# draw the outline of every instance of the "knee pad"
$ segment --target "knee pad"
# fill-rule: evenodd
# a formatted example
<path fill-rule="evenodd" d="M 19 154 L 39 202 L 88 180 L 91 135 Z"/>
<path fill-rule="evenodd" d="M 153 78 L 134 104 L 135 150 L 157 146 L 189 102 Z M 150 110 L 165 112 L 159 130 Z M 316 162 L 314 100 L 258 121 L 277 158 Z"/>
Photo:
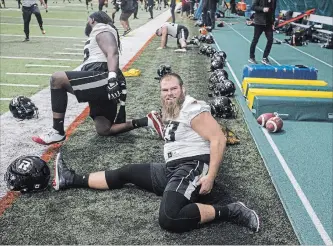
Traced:
<path fill-rule="evenodd" d="M 127 183 L 127 179 L 128 177 L 131 173 L 131 165 L 126 165 L 114 170 L 105 171 L 105 175 L 106 181 L 108 185 L 109 189 L 117 189 L 122 188 L 125 183 Z"/>
<path fill-rule="evenodd" d="M 119 189 L 123 187 L 123 182 L 121 180 L 119 172 L 120 169 L 115 169 L 117 170 L 111 170 L 105 171 L 105 177 L 107 184 L 110 190 L 111 189 Z"/>
<path fill-rule="evenodd" d="M 188 200 L 180 193 L 171 191 L 164 193 L 160 207 L 159 216 L 159 225 L 164 229 L 173 232 L 184 232 L 189 231 L 195 228 L 197 228 L 201 218 L 200 216 L 200 212 L 196 204 L 192 203 Z"/>

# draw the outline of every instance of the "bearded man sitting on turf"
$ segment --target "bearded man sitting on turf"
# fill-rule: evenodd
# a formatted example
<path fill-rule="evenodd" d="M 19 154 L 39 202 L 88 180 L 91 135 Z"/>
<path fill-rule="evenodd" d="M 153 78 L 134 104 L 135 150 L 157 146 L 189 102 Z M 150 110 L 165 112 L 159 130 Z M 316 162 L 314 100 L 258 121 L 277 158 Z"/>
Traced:
<path fill-rule="evenodd" d="M 177 39 L 177 44 L 179 49 L 176 49 L 175 52 L 186 52 L 186 49 L 187 45 L 186 41 L 189 35 L 189 31 L 188 30 L 185 26 L 173 23 L 167 22 L 155 31 L 157 36 L 161 36 L 161 43 L 160 47 L 156 48 L 158 49 L 156 50 L 165 49 L 167 45 L 168 37 L 169 36 L 173 37 Z"/>
<path fill-rule="evenodd" d="M 153 111 L 145 117 L 126 122 L 125 110 L 126 90 L 126 81 L 119 67 L 119 53 L 120 41 L 117 29 L 113 26 L 111 18 L 104 11 L 99 11 L 90 15 L 85 30 L 85 34 L 89 37 L 84 48 L 84 61 L 75 71 L 57 72 L 53 74 L 50 81 L 51 93 L 51 102 L 53 114 L 53 129 L 41 135 L 32 137 L 33 141 L 43 145 L 47 145 L 59 142 L 64 141 L 66 137 L 64 129 L 64 121 L 67 104 L 67 93 L 74 94 L 79 102 L 88 102 L 90 107 L 90 116 L 94 121 L 97 134 L 105 136 L 114 135 L 132 130 L 141 127 L 152 127 L 162 138 L 162 122 L 158 114 Z M 121 105 L 117 116 L 117 105 L 120 101 Z"/>
<path fill-rule="evenodd" d="M 169 73 L 161 78 L 160 83 L 163 120 L 168 123 L 164 129 L 164 155 L 165 163 L 149 163 L 124 165 L 120 168 L 113 170 L 101 171 L 83 175 L 78 174 L 73 170 L 67 167 L 60 152 L 57 156 L 55 172 L 54 187 L 57 190 L 72 188 L 111 189 L 120 189 L 126 184 L 131 183 L 157 195 L 162 196 L 159 213 L 159 224 L 164 229 L 175 232 L 184 232 L 199 228 L 202 224 L 214 221 L 230 221 L 246 227 L 256 232 L 259 230 L 259 218 L 255 211 L 248 208 L 241 202 L 236 202 L 225 205 L 216 204 L 210 205 L 200 203 L 199 197 L 210 193 L 213 188 L 215 179 L 217 177 L 226 147 L 226 139 L 219 125 L 211 114 L 209 105 L 190 96 L 186 95 L 182 80 L 178 74 Z"/>

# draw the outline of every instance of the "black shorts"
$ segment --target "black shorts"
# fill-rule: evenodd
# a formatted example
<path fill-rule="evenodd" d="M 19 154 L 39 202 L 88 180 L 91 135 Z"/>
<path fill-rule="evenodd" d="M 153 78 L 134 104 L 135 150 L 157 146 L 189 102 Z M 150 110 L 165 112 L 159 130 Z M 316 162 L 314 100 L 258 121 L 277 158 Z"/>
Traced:
<path fill-rule="evenodd" d="M 117 103 L 113 100 L 109 100 L 106 88 L 108 80 L 108 71 L 104 72 L 98 71 L 65 71 L 73 90 L 78 102 L 88 102 L 90 107 L 90 115 L 93 119 L 97 116 L 105 116 L 112 124 L 116 116 L 117 110 Z M 125 80 L 125 78 L 119 69 L 117 76 L 119 80 Z"/>
<path fill-rule="evenodd" d="M 186 161 L 180 164 L 175 167 L 168 167 L 164 164 L 151 164 L 151 176 L 153 185 L 153 189 L 156 195 L 161 195 L 167 191 L 174 191 L 179 193 L 183 195 L 192 202 L 196 202 L 198 200 L 200 187 L 196 184 L 199 178 L 200 177 L 206 175 L 208 172 L 208 166 L 205 162 L 196 160 Z"/>
<path fill-rule="evenodd" d="M 182 12 L 189 12 L 190 10 L 190 3 L 185 3 L 187 4 L 182 5 Z"/>
<path fill-rule="evenodd" d="M 180 28 L 177 32 L 177 43 L 179 47 L 180 45 L 179 39 L 180 41 L 180 39 L 184 39 L 186 41 L 189 35 L 189 32 L 187 28 L 185 27 Z"/>
<path fill-rule="evenodd" d="M 134 12 L 124 12 L 122 11 L 120 16 L 120 20 L 123 21 L 127 21 L 132 14 Z"/>

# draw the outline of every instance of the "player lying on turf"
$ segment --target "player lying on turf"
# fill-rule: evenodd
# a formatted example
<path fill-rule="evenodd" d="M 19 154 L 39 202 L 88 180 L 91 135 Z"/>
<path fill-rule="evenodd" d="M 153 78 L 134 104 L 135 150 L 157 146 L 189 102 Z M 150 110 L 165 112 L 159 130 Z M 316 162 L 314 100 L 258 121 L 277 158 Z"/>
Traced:
<path fill-rule="evenodd" d="M 167 123 L 164 129 L 164 152 L 165 164 L 130 164 L 114 170 L 102 171 L 84 175 L 80 175 L 67 167 L 60 152 L 57 156 L 56 163 L 54 185 L 56 190 L 71 188 L 114 189 L 122 188 L 124 184 L 131 183 L 163 197 L 160 205 L 159 216 L 159 225 L 166 230 L 177 232 L 184 232 L 197 228 L 202 224 L 212 221 L 230 221 L 246 227 L 256 232 L 259 230 L 259 218 L 255 211 L 248 208 L 241 202 L 235 202 L 224 206 L 216 204 L 212 205 L 198 203 L 199 196 L 209 194 L 212 189 L 222 161 L 226 145 L 226 139 L 218 124 L 210 113 L 210 108 L 205 102 L 197 100 L 190 96 L 185 96 L 185 90 L 182 79 L 177 74 L 167 73 L 160 81 L 162 109 L 162 118 Z"/>
<path fill-rule="evenodd" d="M 187 43 L 186 43 L 189 33 L 188 29 L 185 26 L 173 23 L 167 22 L 155 31 L 157 36 L 161 36 L 161 45 L 156 49 L 162 49 L 166 48 L 168 39 L 168 35 L 169 36 L 176 38 L 177 40 L 178 49 L 174 50 L 177 52 L 186 52 Z"/>
<path fill-rule="evenodd" d="M 79 102 L 88 102 L 90 107 L 90 115 L 94 121 L 97 134 L 105 136 L 119 134 L 136 128 L 149 126 L 154 128 L 158 134 L 162 137 L 162 123 L 157 113 L 153 112 L 149 113 L 146 117 L 126 122 L 125 106 L 126 94 L 126 81 L 119 67 L 119 53 L 120 42 L 118 33 L 112 22 L 111 18 L 103 11 L 93 13 L 89 18 L 86 26 L 85 33 L 89 37 L 84 48 L 84 61 L 75 71 L 57 72 L 53 74 L 50 81 L 51 93 L 51 102 L 53 114 L 53 129 L 41 135 L 32 137 L 33 141 L 45 145 L 64 141 L 66 137 L 64 129 L 64 122 L 67 103 L 67 93 L 73 93 Z M 121 105 L 117 116 L 117 105 L 119 101 Z"/>

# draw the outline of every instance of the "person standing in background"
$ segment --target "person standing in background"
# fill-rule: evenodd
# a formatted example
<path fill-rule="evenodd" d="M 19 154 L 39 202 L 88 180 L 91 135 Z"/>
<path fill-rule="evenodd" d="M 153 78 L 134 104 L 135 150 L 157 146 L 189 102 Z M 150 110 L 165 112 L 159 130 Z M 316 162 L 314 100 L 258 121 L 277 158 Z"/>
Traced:
<path fill-rule="evenodd" d="M 253 0 L 251 10 L 255 11 L 254 20 L 254 34 L 252 42 L 250 48 L 250 57 L 248 62 L 253 64 L 257 64 L 257 61 L 255 59 L 255 52 L 256 46 L 262 33 L 264 32 L 267 39 L 267 41 L 262 60 L 261 62 L 266 65 L 270 65 L 270 61 L 269 61 L 268 57 L 270 53 L 273 42 L 273 36 L 275 16 L 276 2 L 278 0 Z"/>
<path fill-rule="evenodd" d="M 172 23 L 175 23 L 175 13 L 176 1 L 175 0 L 171 0 L 170 7 L 172 18 Z"/>
<path fill-rule="evenodd" d="M 236 8 L 236 1 L 234 0 L 230 0 L 230 3 L 231 13 L 236 14 L 237 13 Z"/>
<path fill-rule="evenodd" d="M 148 0 L 147 3 L 147 7 L 150 14 L 150 18 L 148 19 L 153 19 L 153 14 L 154 0 Z"/>
<path fill-rule="evenodd" d="M 48 8 L 47 1 L 49 0 L 44 0 L 45 4 L 45 10 L 47 14 L 48 12 Z"/>
<path fill-rule="evenodd" d="M 138 10 L 139 6 L 138 8 L 139 3 L 138 2 L 140 0 L 134 0 L 137 1 L 137 6 L 136 7 L 134 13 L 134 18 L 132 19 L 138 19 L 137 14 L 138 14 Z"/>
<path fill-rule="evenodd" d="M 29 38 L 29 36 L 30 32 L 29 27 L 31 19 L 31 15 L 33 14 L 35 15 L 39 25 L 42 34 L 45 34 L 46 33 L 43 27 L 43 23 L 41 14 L 37 4 L 36 0 L 23 0 L 22 3 L 22 12 L 24 23 L 24 32 L 26 36 L 24 42 L 31 40 Z M 45 0 L 40 0 L 40 2 L 46 9 L 46 5 L 44 1 Z"/>
<path fill-rule="evenodd" d="M 138 5 L 137 0 L 122 0 L 120 5 L 121 13 L 120 18 L 120 22 L 123 28 L 124 28 L 124 32 L 122 36 L 126 36 L 132 29 L 130 27 L 128 19 L 135 11 Z"/>
<path fill-rule="evenodd" d="M 1 0 L 0 5 L 0 7 L 1 9 L 3 4 L 4 8 L 6 8 L 5 1 L 6 0 Z M 2 6 L 1 4 L 2 2 Z"/>

